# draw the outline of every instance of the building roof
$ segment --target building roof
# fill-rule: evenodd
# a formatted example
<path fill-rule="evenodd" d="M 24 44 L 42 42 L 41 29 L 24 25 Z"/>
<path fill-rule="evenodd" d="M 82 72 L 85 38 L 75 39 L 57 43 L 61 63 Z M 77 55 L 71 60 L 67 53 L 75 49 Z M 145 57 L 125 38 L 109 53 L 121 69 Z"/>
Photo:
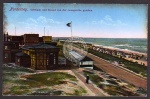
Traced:
<path fill-rule="evenodd" d="M 93 61 L 92 59 L 86 56 L 85 58 L 84 55 L 81 54 L 76 51 L 73 50 L 68 53 L 73 56 L 75 59 L 81 60 L 81 61 Z M 83 57 L 84 57 L 84 58 Z M 83 59 L 82 58 L 83 58 Z M 82 59 L 82 60 L 81 59 Z"/>
<path fill-rule="evenodd" d="M 28 36 L 35 35 L 40 35 L 38 34 L 23 34 L 26 35 L 30 35 Z"/>
<path fill-rule="evenodd" d="M 27 46 L 23 46 L 22 49 L 37 49 L 40 48 L 38 49 L 43 48 L 59 48 L 48 44 L 40 43 L 38 44 L 29 45 Z"/>
<path fill-rule="evenodd" d="M 86 56 L 85 58 L 80 61 L 94 61 L 92 59 Z"/>
<path fill-rule="evenodd" d="M 80 65 L 80 67 L 93 67 L 93 65 Z"/>
<path fill-rule="evenodd" d="M 40 42 L 41 44 L 45 44 L 44 43 L 49 45 L 56 46 L 57 44 L 57 42 Z"/>
<path fill-rule="evenodd" d="M 19 38 L 17 37 L 23 38 L 23 36 L 19 36 L 13 35 L 9 35 L 9 37 L 14 38 Z"/>
<path fill-rule="evenodd" d="M 82 59 L 83 56 L 77 52 L 73 50 L 72 50 L 68 52 L 70 53 L 69 54 L 73 56 L 75 59 L 80 59 L 78 60 Z"/>
<path fill-rule="evenodd" d="M 14 55 L 19 56 L 28 56 L 30 55 L 26 55 L 28 54 L 21 52 L 19 52 Z"/>

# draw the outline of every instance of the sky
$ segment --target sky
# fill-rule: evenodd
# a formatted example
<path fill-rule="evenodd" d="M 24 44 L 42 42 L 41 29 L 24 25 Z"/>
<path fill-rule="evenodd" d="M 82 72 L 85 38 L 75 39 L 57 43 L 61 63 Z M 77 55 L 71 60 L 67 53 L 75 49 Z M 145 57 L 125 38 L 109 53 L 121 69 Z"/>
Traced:
<path fill-rule="evenodd" d="M 70 22 L 72 22 L 72 35 L 75 36 L 83 37 L 100 38 L 147 38 L 147 33 L 148 33 L 147 29 L 148 13 L 148 5 L 144 4 L 76 4 L 72 3 L 68 4 L 51 4 L 39 3 L 35 4 L 29 3 L 4 3 L 4 22 L 3 20 L 4 28 L 4 32 L 8 32 L 11 35 L 22 35 L 26 33 L 32 34 L 37 34 L 37 32 L 40 36 L 44 36 L 63 37 L 70 37 L 71 35 L 71 27 L 67 27 L 66 24 Z M 45 33 L 44 30 L 44 26 L 45 28 Z"/>

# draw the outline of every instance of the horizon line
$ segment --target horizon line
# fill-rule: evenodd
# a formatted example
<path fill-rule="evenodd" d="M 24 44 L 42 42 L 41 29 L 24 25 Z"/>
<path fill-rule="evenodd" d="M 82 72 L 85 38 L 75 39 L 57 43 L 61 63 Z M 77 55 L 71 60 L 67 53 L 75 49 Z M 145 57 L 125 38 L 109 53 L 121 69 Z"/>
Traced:
<path fill-rule="evenodd" d="M 81 38 L 111 38 L 111 37 L 81 37 Z M 131 37 L 131 39 L 147 39 L 147 38 L 133 38 Z M 59 37 L 59 38 L 69 38 L 69 37 Z M 73 36 L 73 37 L 80 37 L 80 36 Z M 116 37 L 116 39 L 119 38 L 119 37 Z M 115 37 L 112 37 L 112 38 L 115 38 Z M 123 38 L 123 37 L 120 37 L 120 38 Z M 129 38 L 127 37 L 127 38 Z M 53 37 L 53 36 L 52 36 Z M 56 37 L 56 36 L 55 37 Z M 57 38 L 58 38 L 58 37 Z M 125 37 L 124 37 L 125 38 Z M 130 39 L 130 38 L 129 39 Z"/>
<path fill-rule="evenodd" d="M 141 37 L 133 38 L 133 37 L 81 37 L 81 36 L 73 36 L 73 37 L 81 37 L 81 38 L 116 38 L 117 39 L 117 38 L 129 38 L 129 39 L 148 39 L 148 37 L 145 38 L 144 37 L 140 38 Z M 64 37 L 61 36 L 60 37 L 58 36 L 47 35 L 47 36 L 51 36 L 56 38 L 57 37 L 58 38 L 59 37 L 59 38 L 68 38 L 72 36 L 64 36 Z M 14 35 L 10 35 L 10 36 L 21 36 L 24 35 L 23 33 L 22 35 L 16 35 L 14 34 Z M 31 34 L 39 34 L 39 33 L 31 33 Z M 30 34 L 30 33 L 25 33 L 25 34 Z M 43 37 L 39 35 L 39 37 Z M 9 35 L 9 34 L 8 34 Z M 46 36 L 46 35 L 45 36 Z"/>

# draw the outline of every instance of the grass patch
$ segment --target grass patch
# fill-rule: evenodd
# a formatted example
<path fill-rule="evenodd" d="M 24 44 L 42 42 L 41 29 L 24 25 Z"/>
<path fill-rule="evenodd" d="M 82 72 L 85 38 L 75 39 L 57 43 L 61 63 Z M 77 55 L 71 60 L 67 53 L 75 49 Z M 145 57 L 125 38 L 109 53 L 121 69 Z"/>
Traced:
<path fill-rule="evenodd" d="M 117 96 L 119 95 L 126 96 L 139 96 L 139 95 L 130 91 L 120 87 L 120 86 L 104 85 L 106 86 L 103 87 L 104 91 L 106 91 L 108 94 Z"/>
<path fill-rule="evenodd" d="M 43 84 L 39 82 L 32 80 L 15 80 L 14 83 L 21 85 L 26 85 L 32 88 L 43 86 Z"/>
<path fill-rule="evenodd" d="M 87 91 L 81 87 L 79 88 L 81 89 L 76 90 L 78 89 L 75 89 L 73 94 L 68 93 L 68 95 L 81 96 L 85 93 L 87 93 Z"/>
<path fill-rule="evenodd" d="M 66 73 L 60 72 L 53 72 L 51 73 L 46 73 L 38 74 L 30 75 L 25 77 L 28 81 L 37 82 L 43 85 L 51 86 L 65 83 L 65 81 L 61 81 L 67 79 L 74 81 L 77 81 L 76 77 Z"/>
<path fill-rule="evenodd" d="M 84 73 L 85 78 L 87 74 L 88 75 L 89 75 L 90 80 L 100 88 L 102 89 L 110 95 L 117 96 L 139 96 L 139 95 L 128 90 L 127 89 L 120 86 L 119 85 L 116 81 L 112 80 L 107 80 L 107 82 L 111 84 L 107 85 L 103 84 L 105 83 L 101 83 L 105 80 L 103 78 L 99 77 L 99 76 L 86 71 L 83 71 Z"/>
<path fill-rule="evenodd" d="M 34 73 L 36 71 L 25 68 L 21 67 L 17 69 L 19 72 L 23 72 L 30 73 Z"/>
<path fill-rule="evenodd" d="M 78 81 L 75 76 L 72 75 L 65 72 L 51 72 L 35 74 L 27 75 L 23 76 L 22 74 L 30 73 L 35 72 L 22 67 L 15 67 L 3 66 L 3 80 L 2 85 L 3 83 L 3 88 L 7 88 L 7 84 L 9 84 L 8 87 L 9 85 L 8 89 L 3 89 L 3 90 L 2 94 L 7 96 L 8 95 L 17 96 L 17 95 L 21 96 L 36 95 L 34 96 L 41 95 L 55 96 L 64 95 L 68 95 L 65 92 L 58 89 L 59 90 L 52 89 L 48 87 L 51 86 L 62 84 L 67 84 L 68 81 L 71 81 L 75 83 Z M 85 89 L 79 88 L 71 95 L 81 95 L 87 91 L 83 90 Z M 74 88 L 72 87 L 73 89 L 70 90 L 74 90 Z M 11 85 L 10 83 L 11 81 Z M 46 88 L 43 88 L 44 87 Z"/>
<path fill-rule="evenodd" d="M 47 88 L 41 88 L 43 89 L 38 89 L 34 92 L 33 92 L 30 94 L 28 95 L 47 95 L 56 96 L 61 95 L 65 92 L 62 91 L 49 89 Z"/>
<path fill-rule="evenodd" d="M 8 77 L 12 76 L 11 77 L 19 75 L 17 73 L 13 72 L 3 72 L 3 76 L 10 76 Z"/>
<path fill-rule="evenodd" d="M 26 68 L 17 66 L 10 66 L 9 68 L 8 64 L 5 65 L 3 65 L 2 68 L 3 72 L 14 72 L 15 73 L 20 72 L 33 73 L 36 71 Z"/>
<path fill-rule="evenodd" d="M 10 89 L 11 95 L 22 95 L 30 92 L 30 88 L 27 86 L 14 86 Z"/>
<path fill-rule="evenodd" d="M 107 80 L 108 83 L 113 84 L 118 86 L 119 84 L 115 81 L 111 80 Z"/>
<path fill-rule="evenodd" d="M 95 84 L 98 86 L 99 86 L 99 82 L 102 82 L 103 80 L 103 78 L 102 78 L 97 75 L 95 75 L 87 71 L 83 71 L 84 76 L 87 77 L 85 76 L 89 75 L 90 80 Z"/>

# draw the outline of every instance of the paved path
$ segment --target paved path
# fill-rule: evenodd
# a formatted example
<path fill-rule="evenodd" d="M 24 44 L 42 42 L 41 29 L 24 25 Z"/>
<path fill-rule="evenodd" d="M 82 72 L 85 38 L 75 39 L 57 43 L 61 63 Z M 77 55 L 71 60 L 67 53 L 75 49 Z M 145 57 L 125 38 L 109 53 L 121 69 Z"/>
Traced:
<path fill-rule="evenodd" d="M 90 81 L 88 85 L 85 81 L 86 80 L 85 77 L 81 76 L 82 75 L 77 72 L 80 72 L 76 69 L 74 70 L 72 70 L 75 75 L 84 83 L 87 87 L 88 88 L 94 93 L 98 96 L 110 96 L 106 93 L 105 93 L 101 90 L 99 90 L 101 89 L 97 87 Z"/>

